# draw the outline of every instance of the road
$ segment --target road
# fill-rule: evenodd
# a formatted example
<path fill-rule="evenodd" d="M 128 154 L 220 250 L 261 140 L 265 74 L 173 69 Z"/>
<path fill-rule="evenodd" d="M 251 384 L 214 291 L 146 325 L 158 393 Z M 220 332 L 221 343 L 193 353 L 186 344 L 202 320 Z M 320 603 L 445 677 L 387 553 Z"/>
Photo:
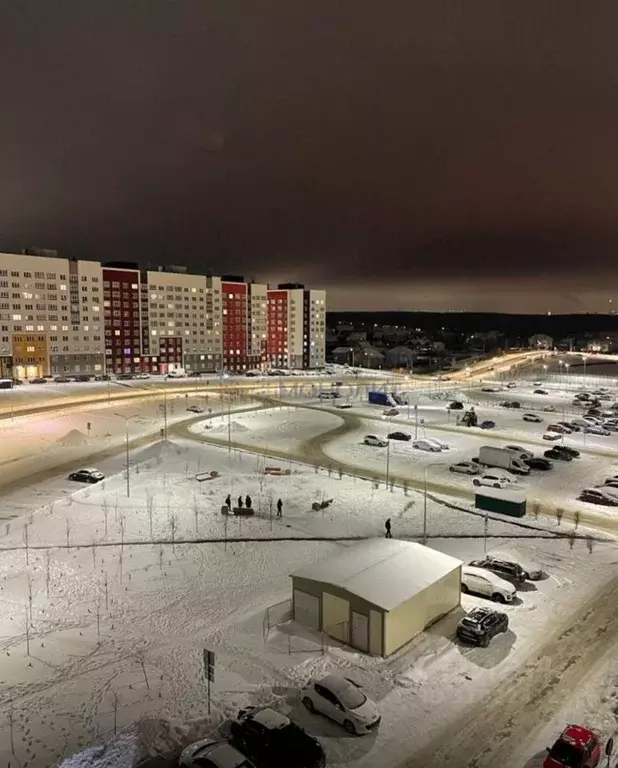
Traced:
<path fill-rule="evenodd" d="M 618 612 L 615 607 L 618 594 L 618 576 L 599 592 L 595 599 L 577 612 L 564 620 L 538 648 L 534 649 L 527 664 L 516 671 L 457 721 L 449 725 L 434 741 L 442 746 L 416 754 L 399 768 L 494 768 L 507 765 L 534 730 L 555 716 L 596 664 L 614 645 L 618 636 Z"/>

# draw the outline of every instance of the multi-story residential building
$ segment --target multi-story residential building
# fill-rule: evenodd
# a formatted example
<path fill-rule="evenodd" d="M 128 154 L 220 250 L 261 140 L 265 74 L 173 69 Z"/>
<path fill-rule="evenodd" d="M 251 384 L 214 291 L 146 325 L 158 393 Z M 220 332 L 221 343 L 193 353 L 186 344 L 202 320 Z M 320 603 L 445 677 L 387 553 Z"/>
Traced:
<path fill-rule="evenodd" d="M 239 277 L 218 277 L 189 274 L 183 267 L 140 268 L 137 264 L 120 262 L 104 263 L 62 259 L 54 252 L 32 252 L 21 254 L 0 254 L 0 377 L 29 378 L 46 375 L 149 372 L 162 373 L 181 368 L 190 372 L 243 371 L 271 366 L 292 368 L 317 367 L 324 365 L 324 291 L 307 291 L 301 286 L 282 286 L 271 292 L 265 284 L 249 282 Z"/>
<path fill-rule="evenodd" d="M 68 373 L 74 374 L 99 372 L 103 370 L 103 286 L 101 265 L 95 262 L 61 259 L 53 252 L 46 251 L 44 256 L 27 253 L 21 255 L 0 253 L 0 376 L 22 378 Z"/>

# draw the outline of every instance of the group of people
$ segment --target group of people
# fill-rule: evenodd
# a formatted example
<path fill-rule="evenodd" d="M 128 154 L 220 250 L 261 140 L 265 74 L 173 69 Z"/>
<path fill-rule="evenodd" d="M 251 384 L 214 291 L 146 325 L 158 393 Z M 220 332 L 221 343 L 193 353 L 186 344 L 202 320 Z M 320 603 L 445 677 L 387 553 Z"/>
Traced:
<path fill-rule="evenodd" d="M 247 494 L 243 502 L 243 496 L 239 496 L 237 500 L 237 508 L 242 509 L 244 506 L 247 510 L 252 508 L 252 498 Z M 276 503 L 277 513 L 277 517 L 282 517 L 282 512 L 283 504 L 282 499 L 279 498 Z M 225 505 L 228 509 L 232 510 L 232 503 L 230 494 L 228 494 L 225 500 Z"/>

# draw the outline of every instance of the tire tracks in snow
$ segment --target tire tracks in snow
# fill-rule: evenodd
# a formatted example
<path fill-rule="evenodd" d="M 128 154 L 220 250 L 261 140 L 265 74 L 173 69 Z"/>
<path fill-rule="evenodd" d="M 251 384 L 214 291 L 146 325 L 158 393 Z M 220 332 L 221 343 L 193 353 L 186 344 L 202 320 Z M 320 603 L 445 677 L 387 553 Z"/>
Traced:
<path fill-rule="evenodd" d="M 436 750 L 428 748 L 401 764 L 398 768 L 493 768 L 497 765 L 504 765 L 516 755 L 521 744 L 528 741 L 531 733 L 552 719 L 598 660 L 605 655 L 616 642 L 618 635 L 618 612 L 615 607 L 618 594 L 618 577 L 615 577 L 598 592 L 595 598 L 579 609 L 532 654 L 530 660 L 506 679 L 456 721 L 437 735 L 433 742 L 444 744 Z"/>

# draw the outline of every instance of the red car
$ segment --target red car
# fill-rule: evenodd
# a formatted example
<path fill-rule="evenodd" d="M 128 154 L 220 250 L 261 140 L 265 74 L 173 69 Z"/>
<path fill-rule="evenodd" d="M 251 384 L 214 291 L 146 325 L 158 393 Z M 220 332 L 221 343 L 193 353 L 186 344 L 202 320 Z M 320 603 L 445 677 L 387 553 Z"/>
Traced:
<path fill-rule="evenodd" d="M 576 725 L 568 725 L 561 735 L 550 749 L 548 749 L 548 754 L 543 763 L 543 768 L 595 768 L 599 764 L 601 757 L 601 747 L 598 734 L 586 726 Z"/>

